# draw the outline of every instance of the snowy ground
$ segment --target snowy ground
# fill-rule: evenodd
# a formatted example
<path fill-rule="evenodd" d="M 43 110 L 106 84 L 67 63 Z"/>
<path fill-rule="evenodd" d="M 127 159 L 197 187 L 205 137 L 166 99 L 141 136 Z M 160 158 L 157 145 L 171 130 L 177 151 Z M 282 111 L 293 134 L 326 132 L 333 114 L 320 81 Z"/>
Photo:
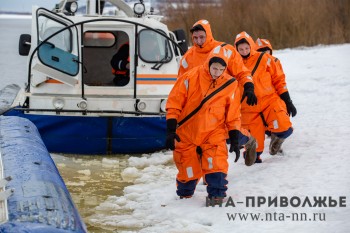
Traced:
<path fill-rule="evenodd" d="M 175 176 L 177 172 L 172 160 L 172 153 L 169 151 L 129 158 L 130 167 L 122 172 L 123 178 L 133 183 L 124 189 L 124 196 L 111 196 L 96 208 L 96 213 L 87 220 L 92 224 L 120 230 L 133 228 L 136 232 L 196 232 L 200 233 L 211 232 L 332 232 L 349 232 L 350 222 L 350 195 L 350 156 L 347 150 L 350 139 L 350 44 L 329 46 L 318 46 L 311 48 L 301 48 L 276 51 L 275 55 L 281 60 L 287 77 L 287 82 L 291 95 L 299 114 L 292 119 L 295 132 L 284 144 L 284 156 L 270 156 L 267 150 L 269 138 L 266 142 L 262 164 L 246 167 L 242 158 L 237 164 L 233 164 L 233 155 L 229 159 L 231 165 L 228 173 L 229 188 L 227 193 L 233 200 L 237 207 L 205 207 L 206 187 L 199 183 L 193 198 L 184 200 L 178 199 L 175 193 Z M 272 197 L 286 197 L 290 200 L 294 195 L 303 201 L 308 198 L 315 204 L 314 198 L 325 197 L 337 200 L 342 196 L 346 197 L 345 207 L 340 207 L 339 201 L 337 207 L 327 207 L 316 202 L 317 206 L 295 207 L 290 206 L 284 207 L 270 207 L 266 203 L 258 207 L 246 207 L 246 196 L 267 198 Z M 249 214 L 246 221 L 239 219 L 239 214 L 260 213 L 259 220 L 253 221 Z M 227 214 L 236 214 L 236 220 L 229 220 Z M 298 213 L 299 221 L 295 221 Z M 236 204 L 241 201 L 245 204 Z M 299 220 L 306 217 L 305 221 Z"/>

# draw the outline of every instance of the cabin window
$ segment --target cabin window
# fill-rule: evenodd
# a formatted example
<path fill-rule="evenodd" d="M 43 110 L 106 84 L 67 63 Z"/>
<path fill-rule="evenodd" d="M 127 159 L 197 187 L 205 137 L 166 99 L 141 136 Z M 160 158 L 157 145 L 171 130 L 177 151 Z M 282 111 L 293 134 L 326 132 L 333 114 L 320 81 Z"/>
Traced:
<path fill-rule="evenodd" d="M 84 33 L 84 46 L 89 47 L 112 47 L 116 42 L 116 38 L 114 34 L 110 32 L 104 32 L 90 31 Z"/>
<path fill-rule="evenodd" d="M 42 15 L 38 17 L 38 34 L 39 42 L 41 42 L 53 34 L 67 26 L 61 22 L 56 21 L 45 16 Z M 67 52 L 71 52 L 72 50 L 72 33 L 70 29 L 68 29 L 61 32 L 50 39 L 47 41 L 50 43 L 54 45 L 55 45 L 55 47 Z"/>
<path fill-rule="evenodd" d="M 125 31 L 84 31 L 83 62 L 86 71 L 84 74 L 84 84 L 91 86 L 108 86 L 129 87 L 133 85 L 133 81 L 131 81 L 129 72 L 133 65 L 129 47 L 130 39 L 128 35 Z"/>
<path fill-rule="evenodd" d="M 157 33 L 151 30 L 142 30 L 139 34 L 138 44 L 139 48 L 139 55 L 142 60 L 146 62 L 153 63 L 166 63 L 172 60 L 172 53 L 170 47 L 168 39 L 160 34 L 161 33 L 165 34 L 164 33 L 164 32 Z"/>
<path fill-rule="evenodd" d="M 66 29 L 51 38 L 41 46 L 38 50 L 38 56 L 41 62 L 45 65 L 52 68 L 69 75 L 74 76 L 78 74 L 79 70 L 79 65 L 78 60 L 77 51 L 73 49 L 73 40 L 77 47 L 77 39 L 75 36 L 73 39 L 73 29 L 75 35 L 77 34 L 75 26 L 72 28 Z M 56 19 L 50 17 L 45 15 L 39 15 L 37 23 L 38 33 L 38 43 L 40 43 L 55 33 L 63 29 L 68 26 L 68 25 Z"/>

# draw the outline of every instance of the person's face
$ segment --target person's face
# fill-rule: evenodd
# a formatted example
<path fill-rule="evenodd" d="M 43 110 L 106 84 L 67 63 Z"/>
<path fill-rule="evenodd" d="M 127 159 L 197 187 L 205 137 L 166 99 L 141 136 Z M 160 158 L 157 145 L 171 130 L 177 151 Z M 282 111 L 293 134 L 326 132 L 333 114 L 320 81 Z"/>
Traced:
<path fill-rule="evenodd" d="M 206 35 L 205 31 L 198 30 L 200 31 L 194 31 L 192 35 L 192 36 L 194 43 L 201 47 L 205 42 L 206 40 Z"/>
<path fill-rule="evenodd" d="M 238 51 L 240 55 L 245 56 L 247 56 L 250 52 L 250 47 L 248 43 L 242 43 L 238 45 L 237 48 Z"/>
<path fill-rule="evenodd" d="M 217 79 L 218 78 L 222 75 L 225 70 L 226 67 L 219 63 L 212 63 L 209 69 L 210 71 L 210 73 L 213 79 Z"/>

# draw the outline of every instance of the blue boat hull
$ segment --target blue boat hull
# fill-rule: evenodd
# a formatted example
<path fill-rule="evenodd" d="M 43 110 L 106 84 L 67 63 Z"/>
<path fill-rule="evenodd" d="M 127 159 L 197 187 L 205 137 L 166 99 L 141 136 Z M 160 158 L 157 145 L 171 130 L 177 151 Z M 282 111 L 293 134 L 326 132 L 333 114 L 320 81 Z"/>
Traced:
<path fill-rule="evenodd" d="M 25 114 L 21 111 L 11 110 L 5 113 L 6 116 L 18 116 L 28 119 L 34 123 L 38 129 L 43 140 L 49 152 L 60 153 L 85 154 L 110 154 L 129 153 L 133 154 L 140 153 L 149 153 L 164 149 L 165 144 L 166 126 L 166 120 L 164 116 L 148 117 L 130 117 L 110 116 L 102 117 L 80 116 L 41 115 Z"/>
<path fill-rule="evenodd" d="M 17 117 L 6 117 L 0 116 L 0 149 L 1 153 L 4 177 L 12 176 L 12 179 L 6 185 L 6 190 L 14 190 L 13 194 L 7 198 L 8 221 L 0 225 L 0 232 L 30 232 L 49 233 L 87 232 L 86 227 L 81 218 L 60 175 L 35 126 L 29 121 L 25 119 Z"/>

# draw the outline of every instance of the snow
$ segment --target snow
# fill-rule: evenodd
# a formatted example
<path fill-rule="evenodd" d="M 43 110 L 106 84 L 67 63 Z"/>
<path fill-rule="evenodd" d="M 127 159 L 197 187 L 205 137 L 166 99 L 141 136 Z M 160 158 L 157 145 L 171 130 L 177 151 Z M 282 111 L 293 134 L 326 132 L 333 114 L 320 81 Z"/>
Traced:
<path fill-rule="evenodd" d="M 26 15 L 10 14 L 0 14 L 0 19 L 30 19 L 33 17 L 30 15 Z"/>
<path fill-rule="evenodd" d="M 108 229 L 118 229 L 118 232 L 192 232 L 269 232 L 348 232 L 350 215 L 349 203 L 350 183 L 350 175 L 349 171 L 350 157 L 346 150 L 350 137 L 350 64 L 350 44 L 343 45 L 319 46 L 308 48 L 303 47 L 276 51 L 274 55 L 280 59 L 287 77 L 288 87 L 293 101 L 298 111 L 297 117 L 292 118 L 294 134 L 283 143 L 283 155 L 272 156 L 268 154 L 268 138 L 265 143 L 265 150 L 262 157 L 264 163 L 246 167 L 242 158 L 235 164 L 233 154 L 229 158 L 230 167 L 227 178 L 229 182 L 227 195 L 234 201 L 235 206 L 219 207 L 206 207 L 206 188 L 200 181 L 192 199 L 179 199 L 176 195 L 175 178 L 177 171 L 172 161 L 172 151 L 166 151 L 129 158 L 129 167 L 122 172 L 122 178 L 132 183 L 125 188 L 123 196 L 110 196 L 95 209 L 96 213 L 88 218 L 89 223 Z M 317 203 L 316 207 L 298 205 L 285 207 L 263 204 L 259 207 L 246 206 L 246 200 L 249 196 L 256 198 L 283 197 L 290 199 L 294 196 L 303 202 L 309 198 L 312 204 Z M 316 216 L 316 221 L 293 221 L 285 217 L 283 222 L 281 216 L 290 216 L 294 213 L 307 213 L 307 219 L 324 213 L 325 221 Z M 262 215 L 259 221 L 247 220 L 229 220 L 227 214 L 253 213 Z M 327 207 L 314 201 L 314 199 L 327 197 Z M 337 207 L 328 207 L 328 199 L 337 200 Z M 345 207 L 340 207 L 339 199 L 342 195 L 346 197 Z M 268 221 L 263 217 L 269 214 L 278 218 Z M 245 204 L 236 204 L 241 201 Z"/>

